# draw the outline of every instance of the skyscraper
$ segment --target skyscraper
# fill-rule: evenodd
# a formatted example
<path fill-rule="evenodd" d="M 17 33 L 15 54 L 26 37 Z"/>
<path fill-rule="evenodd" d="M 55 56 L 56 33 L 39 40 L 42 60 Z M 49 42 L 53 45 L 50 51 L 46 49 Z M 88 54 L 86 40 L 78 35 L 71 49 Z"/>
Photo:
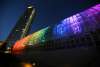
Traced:
<path fill-rule="evenodd" d="M 12 30 L 8 37 L 6 41 L 8 42 L 7 47 L 7 48 L 12 46 L 17 40 L 22 38 L 26 36 L 28 34 L 30 26 L 32 23 L 32 21 L 35 16 L 35 8 L 31 5 L 29 5 L 26 10 L 21 17 L 20 17 L 18 21 Z"/>

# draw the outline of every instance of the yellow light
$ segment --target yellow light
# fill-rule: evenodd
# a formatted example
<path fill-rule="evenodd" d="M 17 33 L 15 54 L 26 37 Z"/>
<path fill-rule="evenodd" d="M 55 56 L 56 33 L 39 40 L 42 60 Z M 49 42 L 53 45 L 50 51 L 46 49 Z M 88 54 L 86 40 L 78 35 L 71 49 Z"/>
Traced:
<path fill-rule="evenodd" d="M 28 63 L 23 63 L 23 67 L 33 67 L 32 64 Z"/>

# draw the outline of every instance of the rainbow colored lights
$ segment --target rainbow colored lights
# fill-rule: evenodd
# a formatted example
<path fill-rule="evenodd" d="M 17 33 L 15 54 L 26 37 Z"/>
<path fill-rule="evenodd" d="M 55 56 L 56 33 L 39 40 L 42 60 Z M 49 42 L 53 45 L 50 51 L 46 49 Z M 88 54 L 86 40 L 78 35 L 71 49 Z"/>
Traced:
<path fill-rule="evenodd" d="M 20 50 L 24 49 L 26 45 L 32 45 L 34 46 L 38 44 L 41 45 L 40 43 L 42 43 L 48 40 L 50 36 L 51 38 L 55 37 L 53 38 L 68 37 L 74 35 L 80 34 L 82 33 L 86 33 L 92 31 L 94 31 L 99 28 L 100 30 L 100 4 L 99 4 L 95 6 L 82 12 L 78 13 L 74 15 L 64 19 L 65 20 L 62 20 L 60 24 L 54 26 L 53 30 L 49 32 L 49 28 L 51 27 L 47 27 L 40 30 L 32 34 L 31 34 L 28 36 L 16 42 L 14 46 L 13 47 L 13 51 Z M 48 34 L 49 33 L 52 35 L 48 36 Z"/>
<path fill-rule="evenodd" d="M 27 36 L 28 37 L 22 38 L 22 39 L 17 41 L 14 45 L 12 51 L 14 52 L 12 53 L 20 54 L 21 53 L 23 49 L 25 49 L 26 46 L 31 45 L 35 45 L 39 43 L 44 42 L 47 40 L 47 36 L 46 33 L 48 32 L 49 28 L 50 27 L 46 27 L 46 28 L 40 30 L 34 33 Z"/>
<path fill-rule="evenodd" d="M 12 51 L 12 53 L 19 54 L 23 51 L 24 48 L 25 50 L 25 47 L 28 43 L 29 39 L 33 36 L 32 35 L 28 35 L 28 36 L 20 40 L 19 40 L 16 42 L 15 43 L 13 46 Z"/>

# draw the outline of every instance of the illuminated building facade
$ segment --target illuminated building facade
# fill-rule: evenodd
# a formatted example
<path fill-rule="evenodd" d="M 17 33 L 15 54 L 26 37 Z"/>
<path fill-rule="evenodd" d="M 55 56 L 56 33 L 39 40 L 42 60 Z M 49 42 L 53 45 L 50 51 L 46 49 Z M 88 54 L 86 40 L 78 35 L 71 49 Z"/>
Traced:
<path fill-rule="evenodd" d="M 54 36 L 60 37 L 63 36 L 61 37 L 73 35 L 76 34 L 76 35 L 82 33 L 89 32 L 90 31 L 94 31 L 98 28 L 100 27 L 100 4 L 99 4 L 95 6 L 82 12 L 76 14 L 70 17 L 66 18 L 65 19 L 61 21 L 61 23 L 55 26 L 53 32 Z"/>
<path fill-rule="evenodd" d="M 31 45 L 40 44 L 44 42 L 45 42 L 50 39 L 50 35 L 49 30 L 50 32 L 50 27 L 45 27 L 47 28 L 44 28 L 32 34 L 32 36 L 29 41 L 28 44 Z"/>
<path fill-rule="evenodd" d="M 100 35 L 99 37 L 100 31 L 99 33 L 100 29 L 99 31 L 100 27 L 100 4 L 97 4 L 97 5 L 90 8 L 82 12 L 78 13 L 74 15 L 64 19 L 65 20 L 62 20 L 60 24 L 55 25 L 53 29 L 53 33 L 52 35 L 54 39 L 46 42 L 47 43 L 43 43 L 45 44 L 45 48 L 55 48 L 53 49 L 57 48 L 61 48 L 76 47 L 85 47 L 92 46 L 96 46 L 97 44 L 100 40 Z"/>
<path fill-rule="evenodd" d="M 100 39 L 100 35 L 99 37 L 100 32 L 98 32 L 98 30 L 100 31 L 99 28 L 100 30 L 100 4 L 99 4 L 95 6 L 82 12 L 78 13 L 74 15 L 64 19 L 65 20 L 62 20 L 60 24 L 54 26 L 54 28 L 50 29 L 50 27 L 47 27 L 40 30 L 26 37 L 21 39 L 22 40 L 17 41 L 14 46 L 13 49 L 16 50 L 18 46 L 18 51 L 19 50 L 20 50 L 19 48 L 22 48 L 28 45 L 32 45 L 32 49 L 33 48 L 36 46 L 38 46 L 39 49 L 39 47 L 42 48 L 48 48 L 46 49 L 51 48 L 53 49 L 58 48 L 62 48 L 77 47 L 85 47 L 83 46 L 87 47 L 93 45 L 91 46 L 96 46 L 96 42 L 98 41 L 99 43 Z"/>
<path fill-rule="evenodd" d="M 32 46 L 32 48 L 34 48 L 40 46 L 41 46 L 41 47 L 45 45 L 41 44 L 49 40 L 50 39 L 50 35 L 52 35 L 48 32 L 50 32 L 50 27 L 45 27 L 47 28 L 44 28 L 36 32 L 34 32 L 34 33 L 27 36 L 15 42 L 15 44 L 14 44 L 12 49 L 13 51 L 13 53 L 19 54 L 19 52 L 22 52 L 20 51 L 24 49 L 28 46 Z"/>
<path fill-rule="evenodd" d="M 30 26 L 32 23 L 32 21 L 35 16 L 35 8 L 34 7 L 30 5 L 31 6 L 28 6 L 26 10 L 22 16 L 21 16 L 16 24 L 9 35 L 6 41 L 7 41 L 8 45 L 7 44 L 7 48 L 9 47 L 13 47 L 11 46 L 18 40 L 24 37 L 28 34 L 30 27 Z"/>

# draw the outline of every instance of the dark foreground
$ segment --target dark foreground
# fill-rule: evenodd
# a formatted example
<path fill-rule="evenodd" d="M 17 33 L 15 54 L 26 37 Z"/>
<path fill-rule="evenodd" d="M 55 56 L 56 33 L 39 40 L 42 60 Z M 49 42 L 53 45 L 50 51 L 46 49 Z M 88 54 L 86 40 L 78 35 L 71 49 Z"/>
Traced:
<path fill-rule="evenodd" d="M 7 54 L 0 52 L 0 67 L 24 67 L 20 64 L 24 61 L 31 63 L 35 63 L 34 62 L 36 63 L 36 67 L 100 67 L 100 60 L 99 51 L 98 49 L 100 48 L 89 47 L 91 48 L 76 48 L 68 49 L 60 50 L 48 51 L 50 50 L 46 51 L 42 50 L 41 51 L 36 49 L 35 50 L 30 48 L 31 49 L 29 49 L 21 55 L 16 57 L 16 56 L 9 54 Z"/>

